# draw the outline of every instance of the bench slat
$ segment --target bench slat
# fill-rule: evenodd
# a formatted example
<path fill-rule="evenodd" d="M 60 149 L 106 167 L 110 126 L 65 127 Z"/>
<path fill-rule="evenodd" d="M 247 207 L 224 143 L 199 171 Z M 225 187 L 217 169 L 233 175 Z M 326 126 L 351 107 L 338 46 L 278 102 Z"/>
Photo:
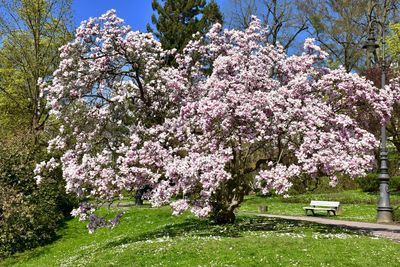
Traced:
<path fill-rule="evenodd" d="M 327 201 L 311 201 L 310 204 L 310 206 L 315 206 L 332 207 L 337 207 L 335 208 L 339 207 L 340 203 L 341 202 Z"/>
<path fill-rule="evenodd" d="M 323 210 L 336 211 L 336 208 L 326 208 L 312 207 L 304 207 L 304 209 L 309 210 Z"/>

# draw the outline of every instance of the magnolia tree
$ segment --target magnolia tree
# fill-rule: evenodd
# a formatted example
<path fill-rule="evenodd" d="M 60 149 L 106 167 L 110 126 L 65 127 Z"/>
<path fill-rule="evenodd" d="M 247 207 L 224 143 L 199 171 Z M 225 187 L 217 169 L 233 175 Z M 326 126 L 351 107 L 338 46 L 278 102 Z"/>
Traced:
<path fill-rule="evenodd" d="M 43 91 L 47 96 L 51 111 L 61 122 L 59 135 L 49 143 L 48 149 L 61 157 L 38 165 L 36 172 L 40 182 L 40 174 L 60 165 L 67 184 L 67 190 L 87 199 L 110 202 L 125 192 L 148 186 L 153 189 L 145 195 L 155 207 L 170 203 L 175 215 L 189 210 L 199 217 L 211 217 L 216 223 L 232 223 L 235 218 L 234 212 L 250 189 L 255 186 L 265 193 L 272 191 L 285 195 L 293 180 L 302 176 L 330 175 L 332 186 L 337 182 L 336 174 L 342 173 L 353 177 L 363 175 L 372 167 L 377 140 L 369 130 L 370 123 L 384 122 L 389 118 L 394 99 L 395 88 L 388 87 L 379 91 L 369 82 L 355 74 L 349 74 L 343 69 L 331 70 L 325 67 L 324 60 L 327 55 L 309 39 L 304 43 L 304 53 L 299 56 L 287 56 L 281 46 L 275 47 L 265 43 L 266 31 L 255 17 L 246 31 L 224 30 L 217 23 L 203 39 L 189 43 L 183 53 L 176 56 L 178 67 L 165 67 L 164 60 L 175 51 L 164 51 L 159 43 L 149 34 L 130 31 L 112 10 L 102 16 L 83 22 L 77 31 L 75 40 L 61 48 L 62 61 L 50 84 L 43 83 Z M 88 226 L 90 231 L 102 226 L 113 226 L 119 217 L 109 221 L 95 215 L 94 204 L 84 203 L 72 213 L 90 221 Z"/>

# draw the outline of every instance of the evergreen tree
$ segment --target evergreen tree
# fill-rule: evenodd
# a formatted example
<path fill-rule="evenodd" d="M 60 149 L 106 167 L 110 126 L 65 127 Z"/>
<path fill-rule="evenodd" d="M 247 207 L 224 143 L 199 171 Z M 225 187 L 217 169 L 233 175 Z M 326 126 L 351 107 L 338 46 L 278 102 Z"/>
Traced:
<path fill-rule="evenodd" d="M 152 0 L 152 9 L 158 14 L 152 14 L 152 23 L 155 25 L 156 29 L 151 28 L 149 24 L 147 26 L 147 30 L 153 33 L 158 38 L 165 49 L 177 49 L 180 53 L 186 45 L 193 37 L 191 36 L 197 32 L 204 33 L 209 29 L 211 25 L 217 22 L 222 23 L 223 17 L 217 4 L 213 1 L 209 3 L 205 0 L 162 0 L 161 3 L 156 0 Z"/>

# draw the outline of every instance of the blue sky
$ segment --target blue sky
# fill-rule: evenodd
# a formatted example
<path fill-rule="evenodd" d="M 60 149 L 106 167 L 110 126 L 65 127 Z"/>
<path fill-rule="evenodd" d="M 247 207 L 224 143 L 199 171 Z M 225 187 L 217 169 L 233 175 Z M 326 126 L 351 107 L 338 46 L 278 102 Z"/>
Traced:
<path fill-rule="evenodd" d="M 133 30 L 146 31 L 146 24 L 151 21 L 151 16 L 153 12 L 151 6 L 151 0 L 75 0 L 73 3 L 73 8 L 75 12 L 75 16 L 78 26 L 81 20 L 85 20 L 90 17 L 97 17 L 104 13 L 110 9 L 116 9 L 119 17 L 125 20 L 125 22 L 131 26 Z M 229 0 L 217 0 L 220 7 L 223 12 Z"/>
<path fill-rule="evenodd" d="M 76 22 L 76 26 L 78 26 L 82 20 L 86 20 L 90 17 L 97 17 L 103 14 L 110 9 L 115 9 L 119 17 L 125 20 L 126 23 L 131 26 L 134 31 L 138 30 L 144 32 L 146 31 L 146 25 L 151 22 L 151 16 L 153 12 L 151 5 L 152 0 L 73 0 L 73 8 Z M 226 19 L 232 11 L 232 0 L 215 0 L 219 5 L 221 10 L 224 14 Z M 303 32 L 296 39 L 302 43 L 309 33 Z M 297 49 L 291 48 L 288 52 L 289 54 L 298 53 Z"/>

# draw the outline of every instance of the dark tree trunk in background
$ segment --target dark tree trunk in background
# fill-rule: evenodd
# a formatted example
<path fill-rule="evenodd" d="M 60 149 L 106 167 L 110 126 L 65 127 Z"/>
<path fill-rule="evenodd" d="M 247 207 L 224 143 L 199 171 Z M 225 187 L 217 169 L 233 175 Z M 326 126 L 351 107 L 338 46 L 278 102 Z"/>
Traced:
<path fill-rule="evenodd" d="M 135 197 L 135 205 L 143 205 L 143 197 L 145 193 L 152 190 L 151 186 L 147 185 L 144 186 L 140 188 L 141 189 L 136 190 Z"/>
<path fill-rule="evenodd" d="M 235 221 L 236 217 L 234 212 L 229 210 L 222 210 L 215 212 L 211 217 L 211 219 L 217 224 L 233 224 Z"/>
<path fill-rule="evenodd" d="M 142 205 L 143 205 L 143 200 L 142 198 L 143 194 L 141 189 L 140 189 L 136 191 L 135 198 L 135 205 L 139 206 Z"/>

